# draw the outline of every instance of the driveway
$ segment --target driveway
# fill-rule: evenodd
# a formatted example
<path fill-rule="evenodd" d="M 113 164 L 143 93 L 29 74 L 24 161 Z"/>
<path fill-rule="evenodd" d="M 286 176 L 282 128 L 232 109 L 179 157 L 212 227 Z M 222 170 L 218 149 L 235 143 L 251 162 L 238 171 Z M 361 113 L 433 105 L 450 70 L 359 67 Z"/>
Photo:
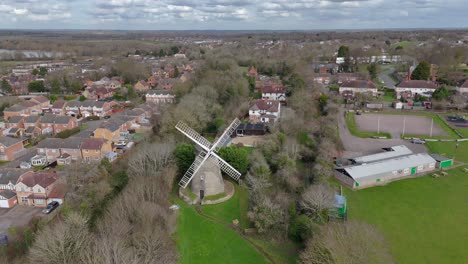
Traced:
<path fill-rule="evenodd" d="M 388 147 L 399 145 L 405 145 L 415 153 L 426 153 L 427 151 L 425 145 L 415 144 L 405 140 L 396 138 L 388 139 L 358 138 L 352 135 L 349 131 L 346 125 L 344 114 L 344 110 L 340 109 L 338 120 L 339 124 L 339 132 L 345 151 L 343 154 L 343 158 L 347 158 L 381 152 L 381 148 Z"/>
<path fill-rule="evenodd" d="M 389 78 L 389 74 L 391 74 L 396 70 L 392 67 L 384 66 L 380 66 L 386 69 L 385 70 L 378 74 L 378 78 L 383 82 L 385 86 L 391 89 L 394 89 L 396 84 L 396 83 L 390 76 Z"/>
<path fill-rule="evenodd" d="M 37 215 L 41 215 L 42 208 L 29 207 L 16 205 L 16 206 L 10 209 L 0 208 L 0 235 L 8 235 L 8 229 L 13 226 L 22 226 L 27 225 L 32 218 Z"/>

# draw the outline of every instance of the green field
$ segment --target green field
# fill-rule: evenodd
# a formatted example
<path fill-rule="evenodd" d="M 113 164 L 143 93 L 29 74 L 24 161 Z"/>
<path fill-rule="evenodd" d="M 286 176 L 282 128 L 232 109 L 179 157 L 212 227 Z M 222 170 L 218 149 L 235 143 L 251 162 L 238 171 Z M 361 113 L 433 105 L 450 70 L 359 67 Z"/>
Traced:
<path fill-rule="evenodd" d="M 193 207 L 191 207 L 180 201 L 179 203 L 181 206 L 178 218 L 177 225 L 176 241 L 180 256 L 180 263 L 194 264 L 199 263 L 250 263 L 254 264 L 259 263 L 269 263 L 265 257 L 233 230 L 221 224 L 214 222 L 203 217 L 198 214 Z"/>
<path fill-rule="evenodd" d="M 423 177 L 394 182 L 382 187 L 377 187 L 356 191 L 346 190 L 345 194 L 348 198 L 349 218 L 353 220 L 361 220 L 376 226 L 385 236 L 390 245 L 391 250 L 398 263 L 426 264 L 453 263 L 468 263 L 468 251 L 466 247 L 468 243 L 468 215 L 466 211 L 468 200 L 468 173 L 463 172 L 461 167 L 448 171 L 449 176 L 439 178 Z"/>
<path fill-rule="evenodd" d="M 395 100 L 395 91 L 393 90 L 385 90 L 385 91 L 381 98 L 386 102 L 391 102 L 391 103 L 395 102 L 396 98 Z"/>
<path fill-rule="evenodd" d="M 453 158 L 457 161 L 462 162 L 468 162 L 468 141 L 460 142 L 438 142 L 440 141 L 436 142 L 427 142 L 426 144 L 428 148 L 430 153 L 435 153 L 446 156 L 446 157 Z M 456 143 L 458 143 L 458 148 L 456 148 Z M 468 194 L 468 189 L 467 192 Z"/>
<path fill-rule="evenodd" d="M 360 131 L 355 121 L 355 113 L 347 113 L 346 116 L 346 123 L 349 130 L 351 134 L 357 137 L 364 138 L 378 137 L 382 137 L 391 138 L 391 136 L 389 133 L 385 133 L 369 132 Z"/>
<path fill-rule="evenodd" d="M 201 210 L 207 215 L 211 216 L 226 223 L 231 224 L 233 219 L 238 219 L 240 227 L 245 229 L 250 227 L 249 221 L 247 217 L 248 203 L 248 191 L 244 188 L 240 187 L 235 183 L 236 193 L 232 198 L 225 202 L 219 204 L 211 205 L 204 205 Z"/>

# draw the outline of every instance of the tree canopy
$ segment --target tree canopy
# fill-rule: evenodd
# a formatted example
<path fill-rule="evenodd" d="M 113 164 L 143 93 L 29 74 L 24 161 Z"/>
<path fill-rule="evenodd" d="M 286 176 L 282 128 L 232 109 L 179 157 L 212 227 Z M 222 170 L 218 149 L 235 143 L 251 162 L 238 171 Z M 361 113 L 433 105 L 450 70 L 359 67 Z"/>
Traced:
<path fill-rule="evenodd" d="M 248 156 L 247 149 L 238 147 L 236 146 L 232 146 L 223 148 L 219 151 L 219 155 L 227 162 L 231 165 L 241 173 L 243 174 L 246 173 L 250 165 Z"/>
<path fill-rule="evenodd" d="M 179 144 L 176 148 L 174 154 L 176 158 L 176 163 L 178 167 L 179 174 L 182 175 L 186 172 L 195 159 L 195 148 L 193 145 L 184 143 L 183 144 Z"/>
<path fill-rule="evenodd" d="M 428 80 L 430 76 L 430 65 L 428 62 L 424 61 L 423 61 L 418 64 L 418 65 L 414 70 L 411 75 L 411 79 L 414 80 Z"/>
<path fill-rule="evenodd" d="M 340 46 L 338 50 L 338 55 L 336 56 L 341 57 L 349 57 L 350 55 L 350 51 L 348 46 L 343 46 L 345 45 L 341 46 Z"/>
<path fill-rule="evenodd" d="M 28 85 L 28 90 L 31 92 L 45 92 L 46 90 L 45 86 L 43 81 L 31 81 Z"/>

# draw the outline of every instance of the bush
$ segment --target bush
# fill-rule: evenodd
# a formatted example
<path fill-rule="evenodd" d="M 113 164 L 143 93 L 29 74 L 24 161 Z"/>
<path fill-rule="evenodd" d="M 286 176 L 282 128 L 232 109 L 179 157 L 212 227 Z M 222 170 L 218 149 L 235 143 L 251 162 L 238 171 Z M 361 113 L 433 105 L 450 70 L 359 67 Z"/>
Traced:
<path fill-rule="evenodd" d="M 195 159 L 195 148 L 193 145 L 187 144 L 183 143 L 185 144 L 179 144 L 176 148 L 174 154 L 176 158 L 176 163 L 178 167 L 179 174 L 181 175 L 185 173 L 188 169 Z"/>
<path fill-rule="evenodd" d="M 219 155 L 227 162 L 240 172 L 240 173 L 245 174 L 249 168 L 250 162 L 249 162 L 247 150 L 244 148 L 239 148 L 235 146 L 232 146 L 223 148 L 219 151 Z"/>
<path fill-rule="evenodd" d="M 67 102 L 68 101 L 75 100 L 76 98 L 76 96 L 74 95 L 65 95 L 64 98 Z"/>
<path fill-rule="evenodd" d="M 73 135 L 74 134 L 78 133 L 80 131 L 80 127 L 75 127 L 75 128 L 68 130 L 63 131 L 56 134 L 56 137 L 59 138 L 64 139 L 69 137 Z"/>
<path fill-rule="evenodd" d="M 288 234 L 289 232 L 289 237 L 293 240 L 299 242 L 303 242 L 305 241 L 312 236 L 313 230 L 313 224 L 310 218 L 305 215 L 299 215 L 293 219 L 289 227 Z"/>

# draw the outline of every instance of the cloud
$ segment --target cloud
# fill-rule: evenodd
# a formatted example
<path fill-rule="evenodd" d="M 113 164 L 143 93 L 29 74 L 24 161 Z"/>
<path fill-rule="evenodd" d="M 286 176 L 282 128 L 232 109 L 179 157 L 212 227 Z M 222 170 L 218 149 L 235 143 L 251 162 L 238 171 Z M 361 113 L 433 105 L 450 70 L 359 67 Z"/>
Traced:
<path fill-rule="evenodd" d="M 415 27 L 448 26 L 454 24 L 468 26 L 466 15 L 468 8 L 464 0 L 395 0 L 391 1 L 379 0 L 220 0 L 59 0 L 0 0 L 0 14 L 7 21 L 16 21 L 9 27 L 17 25 L 22 27 L 35 26 L 37 22 L 45 26 L 57 27 L 61 25 L 89 28 L 140 29 L 283 29 L 308 29 L 390 27 Z"/>

